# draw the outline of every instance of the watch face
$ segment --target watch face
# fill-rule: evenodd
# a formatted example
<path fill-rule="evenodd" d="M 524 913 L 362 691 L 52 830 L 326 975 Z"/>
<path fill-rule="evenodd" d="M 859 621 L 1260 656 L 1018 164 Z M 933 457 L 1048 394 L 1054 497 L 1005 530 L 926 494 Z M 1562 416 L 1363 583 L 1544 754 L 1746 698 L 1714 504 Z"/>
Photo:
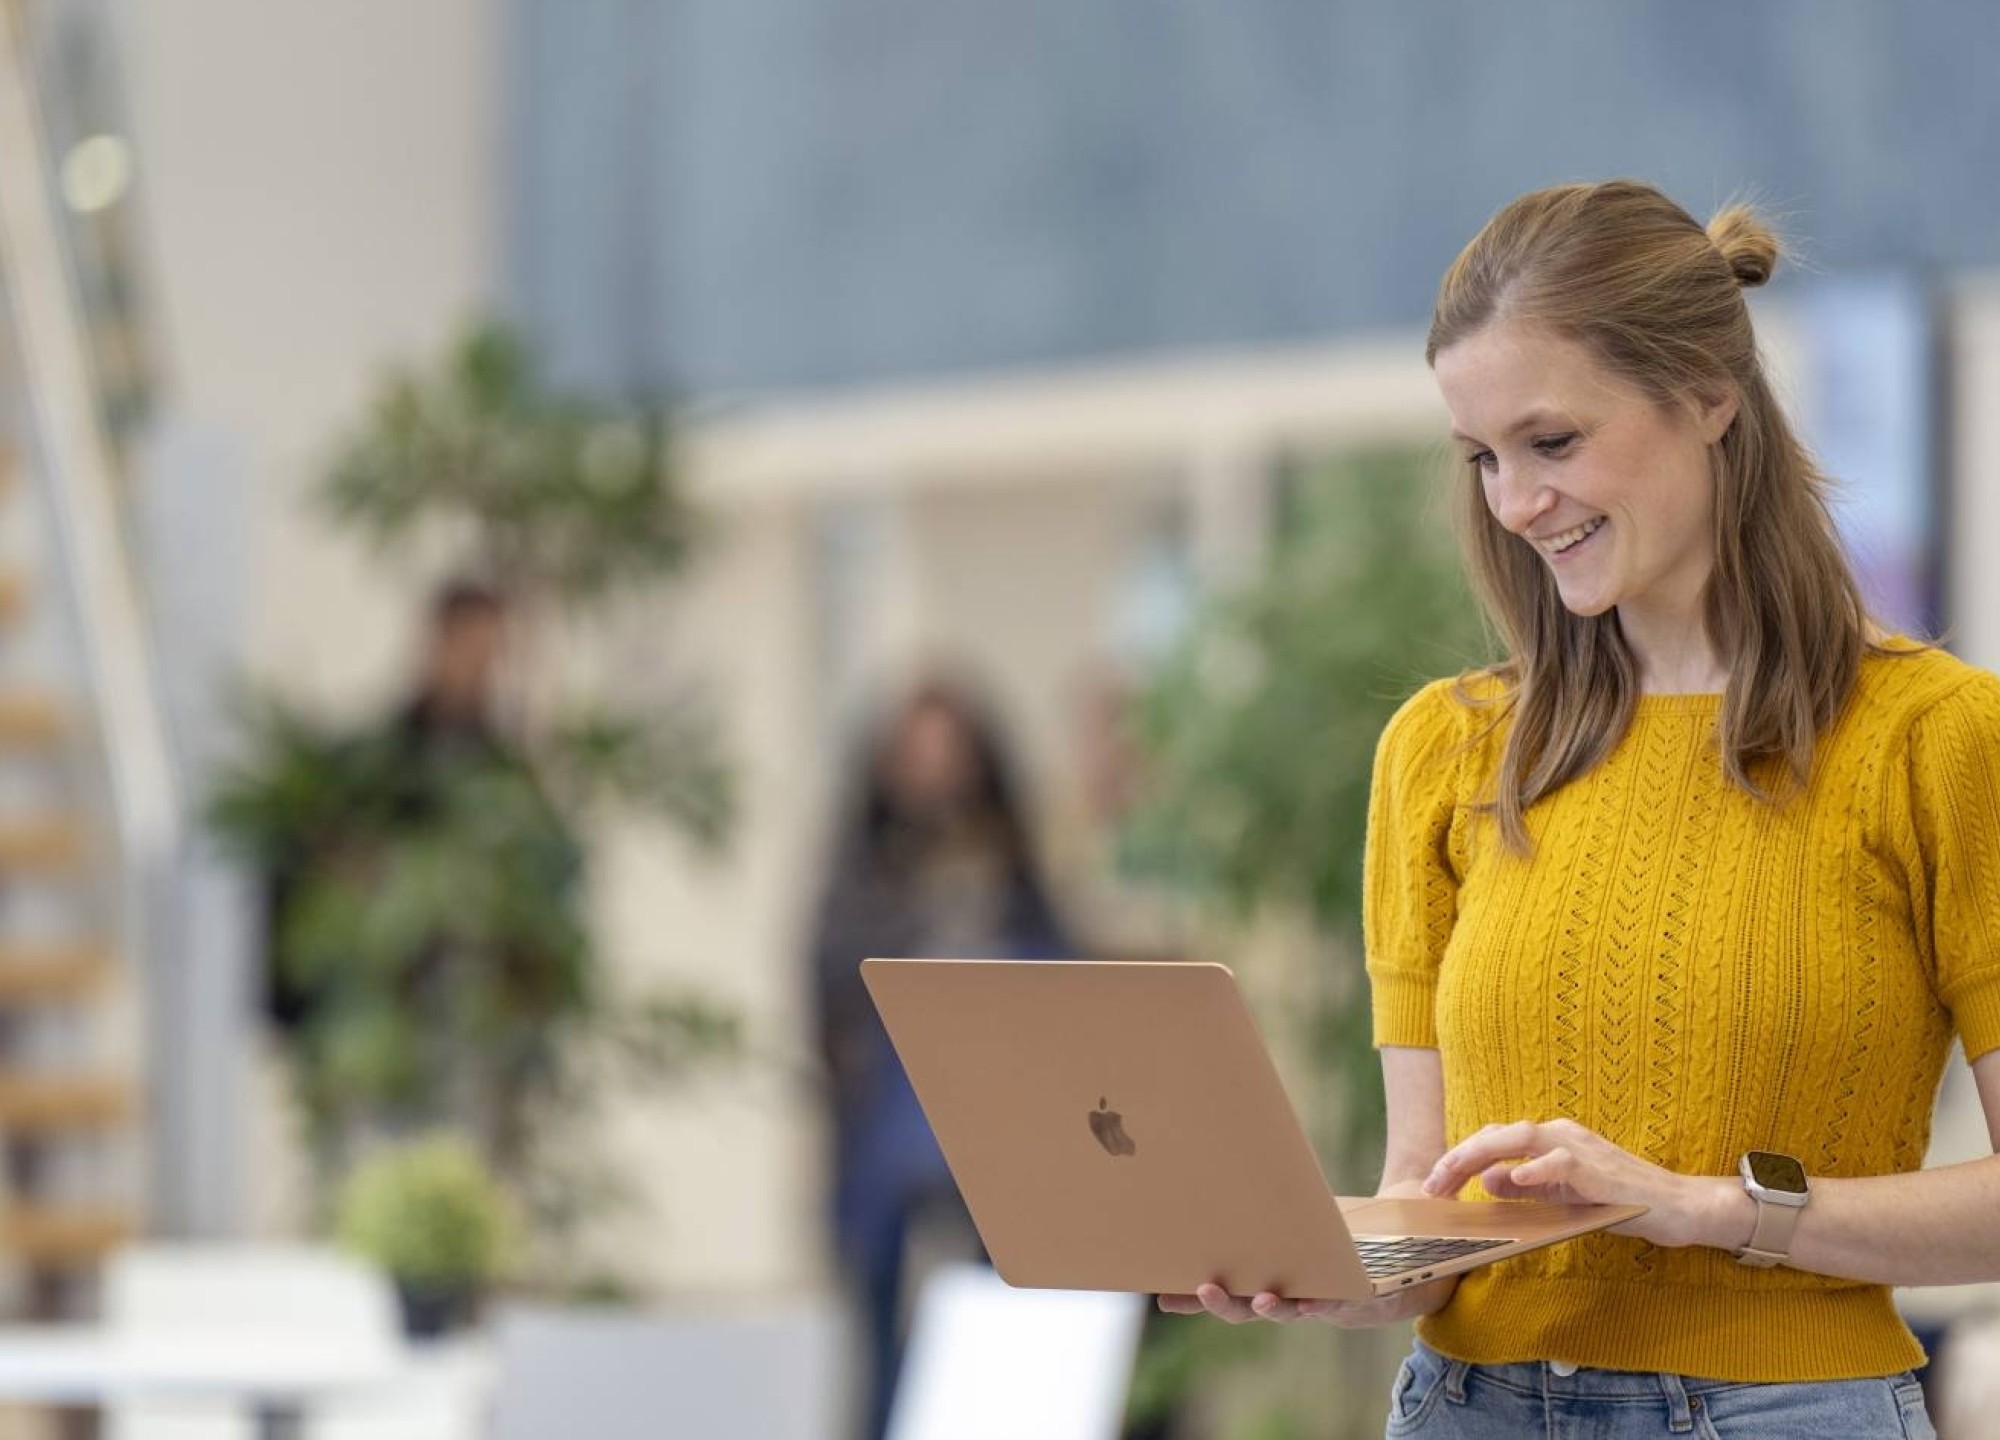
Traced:
<path fill-rule="evenodd" d="M 1747 1157 L 1751 1176 L 1755 1183 L 1766 1189 L 1781 1193 L 1803 1194 L 1807 1192 L 1807 1180 L 1802 1165 L 1793 1157 L 1773 1152 L 1751 1151 Z"/>

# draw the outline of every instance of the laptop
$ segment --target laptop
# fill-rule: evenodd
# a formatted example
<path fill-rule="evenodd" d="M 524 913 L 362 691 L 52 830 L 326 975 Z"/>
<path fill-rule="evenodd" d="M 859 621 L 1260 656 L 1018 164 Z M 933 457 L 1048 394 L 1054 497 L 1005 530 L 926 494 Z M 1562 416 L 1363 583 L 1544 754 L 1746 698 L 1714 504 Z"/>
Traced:
<path fill-rule="evenodd" d="M 1194 963 L 868 959 L 860 970 L 998 1274 L 1015 1287 L 1189 1294 L 1210 1281 L 1239 1296 L 1269 1291 L 1296 1299 L 1366 1299 L 1615 1225 L 1644 1213 L 1645 1207 L 1334 1196 L 1298 1120 L 1230 969 Z"/>

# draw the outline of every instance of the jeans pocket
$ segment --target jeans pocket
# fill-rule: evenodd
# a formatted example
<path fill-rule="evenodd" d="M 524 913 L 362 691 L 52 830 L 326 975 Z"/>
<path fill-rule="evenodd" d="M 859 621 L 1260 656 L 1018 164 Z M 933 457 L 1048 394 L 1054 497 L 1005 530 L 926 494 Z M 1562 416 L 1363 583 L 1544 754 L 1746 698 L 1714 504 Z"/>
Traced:
<path fill-rule="evenodd" d="M 1906 1440 L 1937 1440 L 1937 1434 L 1929 1416 L 1921 1382 L 1912 1375 L 1896 1381 L 1892 1387 L 1900 1411 Z"/>
<path fill-rule="evenodd" d="M 1448 1367 L 1443 1358 L 1419 1343 L 1401 1363 L 1392 1387 L 1386 1436 L 1405 1436 L 1411 1434 L 1428 1416 L 1442 1390 Z"/>

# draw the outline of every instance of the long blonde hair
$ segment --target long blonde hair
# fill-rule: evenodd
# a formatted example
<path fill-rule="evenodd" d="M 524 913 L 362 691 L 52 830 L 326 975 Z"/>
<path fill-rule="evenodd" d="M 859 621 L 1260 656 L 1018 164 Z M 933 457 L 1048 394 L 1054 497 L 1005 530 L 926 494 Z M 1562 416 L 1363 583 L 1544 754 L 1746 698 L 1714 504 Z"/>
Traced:
<path fill-rule="evenodd" d="M 1746 205 L 1730 205 L 1704 226 L 1656 189 L 1633 181 L 1559 186 L 1525 195 L 1498 212 L 1453 262 L 1440 285 L 1425 358 L 1499 321 L 1533 323 L 1585 348 L 1603 366 L 1664 406 L 1733 390 L 1737 415 L 1713 450 L 1715 566 L 1706 591 L 1704 622 L 1710 645 L 1730 671 L 1719 720 L 1720 757 L 1730 782 L 1774 804 L 1784 778 L 1804 786 L 1818 735 L 1840 711 L 1871 642 L 1870 622 L 1827 506 L 1828 481 L 1793 432 L 1764 375 L 1742 289 L 1765 283 L 1778 261 L 1777 238 Z M 1485 503 L 1476 466 L 1467 464 L 1456 514 L 1468 577 L 1507 655 L 1485 672 L 1500 681 L 1500 704 L 1513 715 L 1491 807 L 1511 848 L 1527 852 L 1526 808 L 1600 762 L 1626 732 L 1639 695 L 1638 668 L 1613 612 L 1585 618 L 1565 609 L 1548 568 L 1528 542 L 1504 530 Z"/>

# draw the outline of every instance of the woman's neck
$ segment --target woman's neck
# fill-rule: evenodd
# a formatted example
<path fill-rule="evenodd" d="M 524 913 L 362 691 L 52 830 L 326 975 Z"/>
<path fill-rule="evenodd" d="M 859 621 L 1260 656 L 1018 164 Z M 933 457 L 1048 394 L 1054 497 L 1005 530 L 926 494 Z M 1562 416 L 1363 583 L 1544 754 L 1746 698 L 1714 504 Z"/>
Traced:
<path fill-rule="evenodd" d="M 1717 657 L 1699 616 L 1669 616 L 1652 614 L 1634 607 L 1619 607 L 1619 627 L 1636 664 L 1641 694 L 1717 694 L 1726 688 L 1729 670 Z"/>

